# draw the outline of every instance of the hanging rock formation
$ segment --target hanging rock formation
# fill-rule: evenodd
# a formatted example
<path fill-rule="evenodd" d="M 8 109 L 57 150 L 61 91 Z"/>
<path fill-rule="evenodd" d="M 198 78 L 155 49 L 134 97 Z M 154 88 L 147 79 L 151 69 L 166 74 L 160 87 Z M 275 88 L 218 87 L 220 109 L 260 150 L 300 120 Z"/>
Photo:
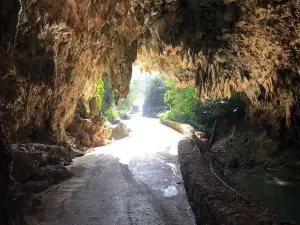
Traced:
<path fill-rule="evenodd" d="M 165 14 L 150 27 L 148 37 L 143 48 L 139 48 L 138 61 L 146 70 L 159 70 L 170 76 L 182 85 L 194 84 L 198 97 L 212 99 L 231 96 L 233 92 L 246 93 L 252 104 L 248 113 L 253 120 L 259 122 L 266 122 L 278 126 L 280 117 L 285 117 L 287 127 L 291 127 L 295 114 L 299 112 L 298 98 L 299 94 L 299 59 L 300 9 L 298 1 L 265 0 L 257 1 L 220 1 L 216 0 L 198 1 L 187 0 L 181 2 L 177 16 L 173 13 Z"/>
<path fill-rule="evenodd" d="M 199 98 L 212 98 L 229 97 L 235 92 L 245 93 L 251 102 L 248 112 L 249 117 L 255 121 L 268 123 L 277 126 L 281 118 L 285 118 L 284 126 L 293 126 L 295 116 L 299 114 L 300 66 L 300 4 L 298 0 L 148 0 L 53 0 L 1 0 L 0 5 L 0 119 L 6 139 L 11 143 L 39 141 L 50 134 L 57 140 L 63 140 L 67 137 L 65 131 L 75 120 L 74 113 L 78 101 L 91 99 L 95 96 L 96 82 L 105 71 L 109 74 L 116 99 L 128 95 L 132 64 L 135 60 L 146 70 L 158 70 L 174 79 L 178 86 L 194 85 Z M 17 189 L 11 178 L 12 168 L 12 158 L 10 146 L 1 148 L 0 153 L 4 160 L 1 164 L 1 194 L 8 190 L 7 198 L 11 198 Z M 9 224 L 14 219 L 18 220 L 19 215 L 5 215 Z"/>
<path fill-rule="evenodd" d="M 80 98 L 89 99 L 95 95 L 95 84 L 105 70 L 110 74 L 113 88 L 116 98 L 123 97 L 128 93 L 132 62 L 137 60 L 145 70 L 159 70 L 177 81 L 178 85 L 186 86 L 194 83 L 199 97 L 208 98 L 230 97 L 233 91 L 246 93 L 252 104 L 248 115 L 257 120 L 277 124 L 281 116 L 286 117 L 286 124 L 290 127 L 294 115 L 298 110 L 299 78 L 299 60 L 300 10 L 298 1 L 265 0 L 255 1 L 234 1 L 208 0 L 204 1 L 182 0 L 164 0 L 88 1 L 67 1 L 61 0 L 51 1 L 13 1 L 3 0 L 1 7 L 1 41 L 0 66 L 2 87 L 1 92 L 1 119 L 4 123 L 4 130 L 10 140 L 17 140 L 36 130 L 52 130 L 59 139 L 64 137 L 65 128 L 71 124 L 76 104 Z"/>

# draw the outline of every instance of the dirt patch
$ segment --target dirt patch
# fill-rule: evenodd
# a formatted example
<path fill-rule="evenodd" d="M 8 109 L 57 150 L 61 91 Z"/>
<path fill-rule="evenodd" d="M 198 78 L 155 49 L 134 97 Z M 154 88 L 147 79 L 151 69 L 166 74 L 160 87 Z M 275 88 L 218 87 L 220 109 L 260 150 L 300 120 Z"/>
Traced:
<path fill-rule="evenodd" d="M 245 225 L 266 224 L 282 224 L 280 225 L 297 224 L 291 221 L 285 221 L 263 206 L 263 204 L 251 196 L 236 188 L 235 189 L 252 201 L 250 201 L 245 199 L 232 191 L 218 180 L 211 170 L 208 162 L 204 155 L 200 155 L 197 149 L 193 145 L 191 139 L 185 139 L 180 141 L 178 146 L 179 156 L 179 161 L 186 191 L 188 199 L 190 202 L 196 217 L 197 224 L 201 225 L 208 224 L 212 225 L 225 224 L 241 224 Z M 215 168 L 215 171 L 222 180 L 231 185 L 226 178 L 224 178 Z"/>

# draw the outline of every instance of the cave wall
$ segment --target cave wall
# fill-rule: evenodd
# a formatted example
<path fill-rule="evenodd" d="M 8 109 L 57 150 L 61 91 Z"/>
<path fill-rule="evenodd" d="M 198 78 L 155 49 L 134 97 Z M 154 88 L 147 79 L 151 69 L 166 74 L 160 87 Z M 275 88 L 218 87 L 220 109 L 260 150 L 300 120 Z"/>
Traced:
<path fill-rule="evenodd" d="M 137 35 L 137 29 L 131 18 L 127 18 L 129 1 L 76 1 L 72 0 L 42 1 L 24 0 L 20 1 L 2 0 L 1 4 L 0 25 L 1 39 L 0 62 L 0 76 L 2 87 L 0 93 L 0 119 L 4 125 L 4 131 L 8 139 L 13 141 L 22 140 L 26 135 L 36 131 L 51 131 L 61 140 L 64 136 L 65 128 L 71 123 L 76 105 L 79 99 L 89 99 L 95 95 L 96 82 L 104 71 L 108 71 L 114 81 L 113 87 L 117 97 L 125 96 L 128 92 L 131 73 L 131 64 L 134 59 L 136 48 L 135 36 Z"/>
<path fill-rule="evenodd" d="M 138 52 L 138 62 L 145 70 L 159 70 L 177 81 L 182 86 L 195 84 L 197 96 L 206 99 L 229 97 L 235 92 L 246 93 L 252 104 L 248 112 L 249 116 L 253 121 L 268 123 L 278 126 L 281 117 L 286 118 L 285 126 L 290 127 L 293 122 L 295 115 L 299 113 L 299 92 L 300 58 L 299 54 L 300 38 L 300 12 L 299 1 L 267 0 L 252 1 L 216 0 L 197 1 L 188 0 L 179 2 L 180 6 L 174 21 L 170 15 L 165 15 L 151 25 L 148 36 Z"/>
<path fill-rule="evenodd" d="M 1 110 L 0 119 L 4 125 L 5 133 L 10 140 L 23 139 L 22 134 L 40 130 L 51 130 L 59 139 L 64 137 L 65 128 L 70 125 L 78 99 L 88 99 L 94 97 L 96 80 L 100 78 L 104 71 L 109 72 L 116 98 L 127 96 L 131 76 L 132 62 L 136 61 L 146 70 L 159 70 L 176 81 L 178 86 L 195 85 L 198 98 L 211 98 L 230 97 L 233 91 L 246 93 L 252 103 L 248 113 L 253 120 L 277 124 L 281 116 L 285 117 L 287 126 L 291 126 L 294 115 L 298 113 L 299 78 L 300 8 L 298 0 L 261 0 L 257 1 L 209 0 L 202 1 L 188 0 L 118 0 L 110 1 L 74 0 L 38 1 L 28 0 L 16 1 L 3 0 L 1 4 L 0 25 L 1 38 L 0 65 L 1 80 L 2 86 L 0 103 Z"/>
<path fill-rule="evenodd" d="M 14 201 L 18 186 L 11 178 L 11 171 L 13 160 L 9 146 L 5 142 L 24 142 L 35 133 L 52 133 L 58 140 L 65 139 L 65 130 L 72 123 L 74 111 L 79 100 L 89 100 L 95 96 L 96 82 L 105 71 L 110 75 L 112 87 L 116 98 L 124 97 L 128 94 L 132 67 L 134 60 L 145 70 L 158 70 L 175 80 L 178 86 L 195 85 L 197 97 L 208 99 L 232 96 L 232 92 L 244 92 L 252 102 L 247 115 L 253 120 L 278 125 L 282 117 L 286 119 L 285 126 L 291 127 L 294 117 L 299 114 L 300 66 L 300 4 L 298 0 L 121 0 L 38 0 L 0 0 L 0 126 L 2 131 L 0 144 L 1 172 L 0 183 L 1 199 L 7 199 L 0 204 L 2 218 L 6 217 L 9 224 L 22 219 Z M 7 208 L 12 213 L 7 215 Z"/>

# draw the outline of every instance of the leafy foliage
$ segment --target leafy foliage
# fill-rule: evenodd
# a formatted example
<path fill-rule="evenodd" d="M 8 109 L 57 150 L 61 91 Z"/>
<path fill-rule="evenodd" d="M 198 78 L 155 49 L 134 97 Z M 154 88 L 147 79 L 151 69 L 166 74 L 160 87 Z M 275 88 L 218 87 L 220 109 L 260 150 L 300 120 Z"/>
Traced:
<path fill-rule="evenodd" d="M 167 89 L 165 83 L 165 78 L 161 76 L 156 76 L 151 78 L 146 90 L 146 95 L 144 104 L 143 109 L 143 115 L 150 117 L 157 117 L 159 113 L 164 112 L 162 111 L 166 110 L 166 106 L 167 106 L 164 100 L 164 96 L 166 92 Z"/>
<path fill-rule="evenodd" d="M 114 95 L 113 91 L 111 87 L 110 78 L 108 74 L 106 73 L 102 76 L 102 80 L 104 85 L 104 92 L 102 105 L 101 109 L 103 113 L 104 112 L 108 109 L 114 106 Z"/>
<path fill-rule="evenodd" d="M 201 101 L 194 98 L 194 88 L 190 86 L 191 87 L 183 88 L 176 88 L 175 85 L 174 81 L 168 79 L 165 83 L 167 88 L 167 90 L 164 96 L 164 101 L 167 103 L 170 110 L 166 112 L 160 114 L 160 118 L 165 119 L 167 119 L 183 123 L 196 124 L 198 123 L 198 118 L 196 114 L 197 109 L 201 106 Z"/>
<path fill-rule="evenodd" d="M 108 108 L 104 113 L 104 116 L 106 116 L 108 120 L 118 120 L 119 118 L 118 114 L 115 108 L 116 107 L 112 107 Z"/>
<path fill-rule="evenodd" d="M 104 88 L 104 84 L 102 80 L 100 78 L 97 82 L 96 91 L 97 89 L 97 103 L 99 108 L 101 108 L 102 104 L 103 97 L 105 92 Z"/>
<path fill-rule="evenodd" d="M 117 104 L 115 104 L 114 95 L 111 85 L 109 76 L 106 72 L 101 79 L 103 80 L 99 80 L 102 82 L 101 88 L 102 86 L 101 92 L 103 88 L 103 92 L 101 100 L 102 100 L 102 105 L 101 109 L 104 115 L 110 120 L 126 119 L 130 117 L 132 110 L 133 105 L 136 99 L 136 94 L 135 90 L 137 89 L 137 85 L 133 84 L 131 84 L 131 89 L 129 94 L 127 98 L 121 99 L 119 100 Z M 100 99 L 100 94 L 99 97 Z"/>

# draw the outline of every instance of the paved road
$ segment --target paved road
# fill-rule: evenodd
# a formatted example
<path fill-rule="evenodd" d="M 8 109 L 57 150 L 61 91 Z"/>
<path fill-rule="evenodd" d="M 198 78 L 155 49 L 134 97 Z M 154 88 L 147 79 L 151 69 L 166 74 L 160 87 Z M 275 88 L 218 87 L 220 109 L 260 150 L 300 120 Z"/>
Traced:
<path fill-rule="evenodd" d="M 77 176 L 57 186 L 45 193 L 46 207 L 44 212 L 32 218 L 30 224 L 53 225 L 195 225 L 194 218 L 186 200 L 177 160 L 177 144 L 182 135 L 160 124 L 158 120 L 139 117 L 129 120 L 128 125 L 134 130 L 129 137 L 107 146 L 98 148 L 92 153 L 80 158 L 76 158 L 70 168 Z"/>

